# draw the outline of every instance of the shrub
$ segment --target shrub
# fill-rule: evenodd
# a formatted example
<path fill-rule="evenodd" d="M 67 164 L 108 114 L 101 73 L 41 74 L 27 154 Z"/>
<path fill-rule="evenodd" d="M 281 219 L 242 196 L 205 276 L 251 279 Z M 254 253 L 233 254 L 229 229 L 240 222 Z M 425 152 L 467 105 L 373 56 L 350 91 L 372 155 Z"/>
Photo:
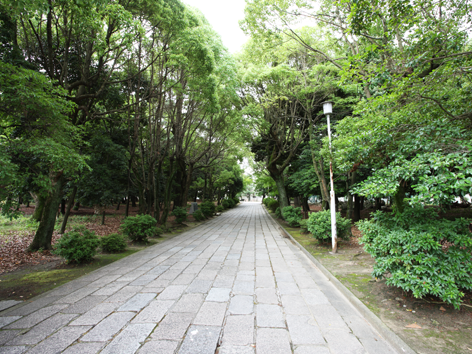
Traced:
<path fill-rule="evenodd" d="M 217 207 L 216 205 L 216 210 L 217 212 L 221 212 L 224 211 L 224 207 L 222 205 L 218 205 Z"/>
<path fill-rule="evenodd" d="M 147 237 L 157 236 L 163 231 L 156 227 L 157 221 L 152 216 L 148 215 L 138 215 L 134 217 L 127 217 L 124 221 L 121 227 L 124 234 L 128 236 L 132 241 L 143 242 L 147 242 Z"/>
<path fill-rule="evenodd" d="M 299 225 L 300 223 L 300 231 L 302 234 L 306 234 L 308 233 L 307 222 L 309 220 L 305 219 L 301 219 Z"/>
<path fill-rule="evenodd" d="M 275 209 L 275 214 L 276 218 L 283 218 L 280 207 L 277 207 L 276 211 Z"/>
<path fill-rule="evenodd" d="M 205 219 L 205 217 L 201 210 L 202 209 L 197 209 L 199 210 L 196 210 L 193 214 L 194 219 L 197 221 L 201 221 Z"/>
<path fill-rule="evenodd" d="M 187 211 L 185 208 L 179 207 L 175 207 L 171 214 L 171 215 L 176 217 L 176 222 L 180 224 L 187 220 Z"/>
<path fill-rule="evenodd" d="M 223 205 L 225 209 L 227 209 L 231 208 L 235 206 L 235 203 L 233 199 L 229 198 L 228 199 L 224 199 L 222 202 L 222 206 Z"/>
<path fill-rule="evenodd" d="M 320 241 L 323 242 L 331 240 L 331 219 L 330 210 L 311 213 L 308 219 L 307 224 L 308 231 L 312 233 L 315 238 Z M 349 219 L 343 218 L 339 212 L 336 215 L 336 222 L 337 234 L 338 238 L 345 239 L 349 239 L 350 235 L 351 224 Z"/>
<path fill-rule="evenodd" d="M 103 252 L 110 253 L 115 253 L 122 252 L 126 249 L 127 245 L 124 239 L 124 236 L 120 234 L 114 233 L 104 236 L 100 239 L 100 244 Z"/>
<path fill-rule="evenodd" d="M 200 204 L 200 208 L 204 216 L 208 218 L 209 217 L 214 215 L 216 207 L 214 203 L 210 201 L 206 201 Z"/>
<path fill-rule="evenodd" d="M 234 197 L 232 200 L 234 201 L 234 206 L 235 206 L 240 203 L 240 201 L 238 197 Z"/>
<path fill-rule="evenodd" d="M 287 206 L 282 209 L 282 215 L 286 222 L 292 227 L 298 227 L 300 224 L 301 219 L 302 221 L 302 209 L 299 207 L 296 208 L 291 206 Z"/>
<path fill-rule="evenodd" d="M 270 198 L 267 203 L 266 205 L 270 211 L 275 212 L 276 210 L 279 206 L 279 201 L 278 201 L 274 199 Z"/>
<path fill-rule="evenodd" d="M 386 276 L 386 284 L 395 286 L 407 291 L 411 291 L 416 298 L 421 298 L 427 294 L 436 296 L 458 308 L 464 294 L 461 289 L 472 290 L 472 239 L 467 228 L 469 221 L 462 219 L 451 221 L 444 219 L 437 219 L 437 215 L 433 209 L 411 208 L 405 208 L 402 214 L 379 212 L 373 213 L 372 220 L 359 222 L 358 226 L 363 235 L 360 241 L 364 244 L 364 248 L 376 261 L 372 275 L 380 278 Z"/>
<path fill-rule="evenodd" d="M 68 263 L 73 262 L 80 263 L 90 261 L 97 252 L 97 247 L 99 246 L 100 242 L 95 233 L 85 228 L 85 226 L 74 227 L 70 232 L 64 234 L 55 244 L 53 253 L 64 257 Z"/>

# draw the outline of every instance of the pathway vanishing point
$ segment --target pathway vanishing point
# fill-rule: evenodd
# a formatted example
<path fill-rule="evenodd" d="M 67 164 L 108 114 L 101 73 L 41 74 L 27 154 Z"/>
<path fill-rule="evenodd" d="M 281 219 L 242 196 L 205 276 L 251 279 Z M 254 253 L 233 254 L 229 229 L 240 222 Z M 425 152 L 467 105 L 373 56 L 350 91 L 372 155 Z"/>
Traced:
<path fill-rule="evenodd" d="M 64 285 L 46 294 L 0 313 L 0 353 L 50 353 L 83 354 L 92 353 L 227 354 L 252 354 L 373 353 L 386 354 L 396 352 L 299 249 L 280 234 L 278 229 L 259 203 L 244 203 L 239 206 L 183 234 L 123 259 Z"/>

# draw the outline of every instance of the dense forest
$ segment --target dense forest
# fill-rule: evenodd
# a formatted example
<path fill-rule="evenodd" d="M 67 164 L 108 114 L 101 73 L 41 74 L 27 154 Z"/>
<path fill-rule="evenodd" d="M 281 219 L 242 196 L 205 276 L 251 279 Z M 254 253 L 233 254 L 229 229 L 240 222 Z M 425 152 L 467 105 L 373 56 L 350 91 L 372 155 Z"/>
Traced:
<path fill-rule="evenodd" d="M 251 182 L 239 165 L 245 157 L 251 160 L 257 194 L 275 196 L 281 208 L 287 207 L 294 196 L 307 213 L 309 196 L 319 195 L 325 209 L 329 209 L 329 160 L 333 163 L 336 195 L 346 199 L 346 218 L 359 222 L 361 205 L 368 200 L 379 210 L 386 199 L 393 207 L 393 213 L 377 213 L 372 220 L 359 223 L 366 249 L 378 260 L 374 275 L 392 274 L 389 282 L 419 296 L 429 292 L 457 305 L 462 289 L 472 290 L 472 240 L 466 219 L 437 220 L 437 212 L 457 203 L 470 208 L 472 189 L 472 58 L 470 1 L 413 0 L 368 1 L 246 0 L 245 18 L 240 24 L 250 38 L 240 53 L 231 56 L 202 14 L 176 0 L 20 0 L 0 0 L 0 202 L 2 214 L 14 217 L 20 205 L 33 200 L 36 207 L 33 217 L 40 222 L 30 250 L 51 248 L 51 237 L 61 202 L 66 216 L 75 203 L 95 207 L 97 214 L 110 204 L 139 202 L 140 213 L 152 215 L 164 225 L 172 208 L 197 199 L 219 202 L 250 190 Z M 321 103 L 334 101 L 332 153 L 328 147 L 327 126 Z"/>

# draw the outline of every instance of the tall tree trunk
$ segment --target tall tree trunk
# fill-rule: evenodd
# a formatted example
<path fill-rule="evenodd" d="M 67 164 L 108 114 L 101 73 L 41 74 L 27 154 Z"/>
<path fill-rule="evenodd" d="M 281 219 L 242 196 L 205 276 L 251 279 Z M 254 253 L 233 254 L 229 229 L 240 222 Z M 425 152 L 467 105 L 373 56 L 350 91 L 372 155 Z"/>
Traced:
<path fill-rule="evenodd" d="M 69 198 L 64 216 L 59 234 L 64 234 L 67 224 L 69 215 L 72 208 L 77 191 L 77 186 L 74 186 L 71 196 Z"/>
<path fill-rule="evenodd" d="M 407 186 L 407 182 L 405 180 L 401 180 L 399 184 L 398 190 L 394 196 L 394 205 L 397 213 L 402 213 L 404 210 L 404 199 L 406 195 Z"/>
<path fill-rule="evenodd" d="M 185 207 L 187 206 L 188 196 L 190 188 L 192 181 L 192 176 L 194 167 L 194 163 L 190 163 L 188 167 L 187 177 L 185 183 L 185 188 L 183 196 L 182 205 L 180 206 Z"/>
<path fill-rule="evenodd" d="M 280 209 L 282 209 L 290 205 L 288 200 L 288 196 L 286 190 L 284 181 L 283 174 L 275 168 L 273 168 L 272 171 L 269 171 L 271 176 L 275 182 L 278 190 L 279 196 Z"/>
<path fill-rule="evenodd" d="M 170 159 L 169 173 L 167 178 L 165 191 L 164 196 L 164 205 L 160 222 L 161 226 L 166 224 L 170 209 L 171 193 L 174 174 L 174 163 L 173 159 Z"/>
<path fill-rule="evenodd" d="M 361 203 L 360 201 L 361 197 L 357 195 L 355 195 L 354 198 L 354 208 L 353 213 L 352 222 L 356 222 L 360 220 Z"/>
<path fill-rule="evenodd" d="M 34 196 L 32 193 L 35 204 L 35 209 L 33 213 L 32 218 L 35 221 L 40 221 L 43 213 L 45 201 L 47 199 L 43 196 L 34 194 Z"/>
<path fill-rule="evenodd" d="M 350 182 L 350 183 L 347 189 L 348 189 L 348 200 L 347 213 L 346 218 L 350 219 L 353 223 L 354 222 L 353 213 L 353 196 L 349 191 L 352 186 L 356 183 L 357 171 L 355 171 L 350 174 L 351 179 Z"/>
<path fill-rule="evenodd" d="M 56 216 L 62 196 L 65 179 L 62 171 L 52 176 L 53 186 L 52 190 L 48 192 L 44 205 L 44 209 L 42 214 L 40 223 L 33 240 L 28 249 L 30 251 L 35 251 L 41 249 L 48 250 L 52 249 L 51 242 L 55 224 Z"/>

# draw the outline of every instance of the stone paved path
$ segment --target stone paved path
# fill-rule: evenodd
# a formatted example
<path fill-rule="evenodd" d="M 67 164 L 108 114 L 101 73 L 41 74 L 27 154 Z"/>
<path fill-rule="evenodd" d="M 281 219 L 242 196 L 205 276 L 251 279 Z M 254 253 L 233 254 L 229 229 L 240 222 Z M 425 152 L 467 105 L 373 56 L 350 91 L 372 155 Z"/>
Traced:
<path fill-rule="evenodd" d="M 203 353 L 233 354 L 385 353 L 395 352 L 331 284 L 304 254 L 287 239 L 282 237 L 273 222 L 258 203 L 244 203 L 236 208 L 186 233 L 121 260 L 65 285 L 33 301 L 0 313 L 0 353 L 136 353 Z"/>

